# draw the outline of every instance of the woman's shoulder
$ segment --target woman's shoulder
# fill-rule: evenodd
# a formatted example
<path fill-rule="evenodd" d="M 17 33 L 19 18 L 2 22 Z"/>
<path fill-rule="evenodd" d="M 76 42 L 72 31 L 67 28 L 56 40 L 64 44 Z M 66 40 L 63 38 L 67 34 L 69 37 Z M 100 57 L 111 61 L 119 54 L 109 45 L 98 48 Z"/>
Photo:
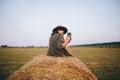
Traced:
<path fill-rule="evenodd" d="M 59 38 L 59 39 L 63 38 L 63 35 L 59 33 L 57 33 L 51 36 L 52 40 L 54 38 Z"/>

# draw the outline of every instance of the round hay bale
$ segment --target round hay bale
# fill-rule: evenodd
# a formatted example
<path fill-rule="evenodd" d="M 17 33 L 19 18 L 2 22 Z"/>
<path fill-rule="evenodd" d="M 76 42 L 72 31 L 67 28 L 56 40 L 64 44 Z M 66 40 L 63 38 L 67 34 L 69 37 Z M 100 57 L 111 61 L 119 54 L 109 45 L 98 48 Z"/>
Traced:
<path fill-rule="evenodd" d="M 36 57 L 31 61 L 26 64 L 17 71 L 10 76 L 7 80 L 97 80 L 97 79 L 85 65 L 76 58 L 72 57 L 57 57 L 43 56 L 40 56 Z"/>

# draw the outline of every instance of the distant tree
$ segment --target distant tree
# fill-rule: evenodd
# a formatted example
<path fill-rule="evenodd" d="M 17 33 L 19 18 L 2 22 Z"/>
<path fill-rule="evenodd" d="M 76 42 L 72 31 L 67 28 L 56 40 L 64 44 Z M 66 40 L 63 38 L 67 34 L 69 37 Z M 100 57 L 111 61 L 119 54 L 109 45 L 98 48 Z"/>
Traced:
<path fill-rule="evenodd" d="M 33 48 L 35 46 L 31 45 L 33 46 L 27 46 L 27 48 Z"/>
<path fill-rule="evenodd" d="M 9 46 L 6 45 L 1 45 L 1 47 L 5 48 Z"/>

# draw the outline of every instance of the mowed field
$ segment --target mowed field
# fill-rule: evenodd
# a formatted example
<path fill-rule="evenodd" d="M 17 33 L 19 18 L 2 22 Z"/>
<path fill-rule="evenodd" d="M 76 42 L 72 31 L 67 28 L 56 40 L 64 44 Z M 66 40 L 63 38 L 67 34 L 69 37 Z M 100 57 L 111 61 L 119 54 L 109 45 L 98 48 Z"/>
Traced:
<path fill-rule="evenodd" d="M 120 48 L 103 48 L 87 47 L 70 47 L 67 49 L 71 52 L 73 56 L 78 58 L 81 61 L 87 65 L 89 69 L 91 69 L 92 72 L 96 75 L 99 80 L 120 80 Z M 48 49 L 49 48 L 0 48 L 0 80 L 4 80 L 12 73 L 17 70 L 29 61 L 31 60 L 38 55 L 42 54 L 46 54 L 46 53 Z"/>

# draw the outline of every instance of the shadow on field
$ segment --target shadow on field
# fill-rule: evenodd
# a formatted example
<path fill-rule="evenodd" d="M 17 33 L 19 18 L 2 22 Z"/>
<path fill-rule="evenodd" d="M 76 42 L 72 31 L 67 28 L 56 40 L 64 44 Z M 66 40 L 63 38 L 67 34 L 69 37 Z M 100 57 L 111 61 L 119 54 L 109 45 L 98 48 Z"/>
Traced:
<path fill-rule="evenodd" d="M 14 73 L 12 74 L 11 75 L 7 80 L 97 80 L 97 79 L 91 71 L 80 61 L 77 58 L 73 57 L 53 57 L 42 55 L 40 55 L 34 58 L 34 59 L 30 61 Z"/>

